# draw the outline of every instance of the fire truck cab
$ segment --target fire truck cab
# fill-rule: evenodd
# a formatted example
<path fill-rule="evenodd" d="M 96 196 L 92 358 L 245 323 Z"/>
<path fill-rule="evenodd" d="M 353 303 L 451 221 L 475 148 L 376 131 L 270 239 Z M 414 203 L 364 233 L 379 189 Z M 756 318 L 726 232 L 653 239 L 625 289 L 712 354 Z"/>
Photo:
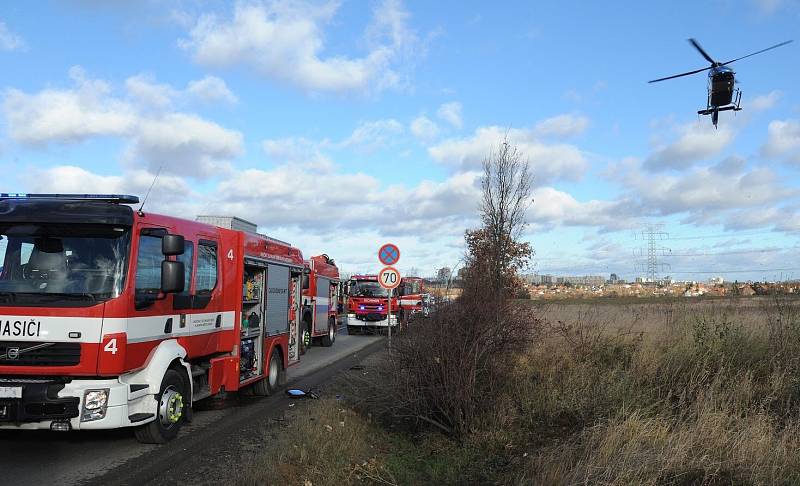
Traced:
<path fill-rule="evenodd" d="M 347 284 L 347 309 L 346 326 L 350 334 L 373 328 L 386 328 L 390 326 L 395 327 L 398 323 L 399 306 L 397 297 L 392 296 L 392 313 L 388 316 L 388 302 L 390 293 L 379 284 L 377 275 L 353 275 Z"/>
<path fill-rule="evenodd" d="M 339 295 L 339 272 L 334 260 L 324 253 L 323 255 L 314 256 L 305 262 L 305 271 L 303 279 L 301 333 L 301 355 L 315 341 L 327 347 L 332 346 L 335 341 L 337 328 L 337 306 Z"/>
<path fill-rule="evenodd" d="M 409 319 L 418 316 L 428 317 L 430 315 L 429 296 L 425 291 L 424 284 L 424 279 L 419 277 L 403 277 L 399 289 L 400 299 L 399 303 L 402 315 L 401 320 Z"/>
<path fill-rule="evenodd" d="M 175 437 L 182 423 L 191 418 L 192 404 L 205 397 L 249 387 L 258 395 L 274 394 L 285 378 L 285 369 L 300 360 L 301 281 L 306 267 L 301 251 L 290 244 L 256 233 L 133 210 L 130 205 L 139 202 L 135 196 L 101 195 L 42 195 L 0 194 L 0 423 L 1 429 L 36 429 L 67 430 L 133 428 L 142 442 L 163 443 Z"/>

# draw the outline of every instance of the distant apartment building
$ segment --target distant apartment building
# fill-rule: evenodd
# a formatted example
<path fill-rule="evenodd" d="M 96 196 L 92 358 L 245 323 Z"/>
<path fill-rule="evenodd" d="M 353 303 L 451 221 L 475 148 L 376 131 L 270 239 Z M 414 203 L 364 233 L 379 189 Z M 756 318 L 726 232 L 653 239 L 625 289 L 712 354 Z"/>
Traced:
<path fill-rule="evenodd" d="M 556 278 L 556 283 L 561 284 L 579 285 L 586 286 L 601 286 L 605 283 L 606 279 L 602 276 L 561 276 Z"/>

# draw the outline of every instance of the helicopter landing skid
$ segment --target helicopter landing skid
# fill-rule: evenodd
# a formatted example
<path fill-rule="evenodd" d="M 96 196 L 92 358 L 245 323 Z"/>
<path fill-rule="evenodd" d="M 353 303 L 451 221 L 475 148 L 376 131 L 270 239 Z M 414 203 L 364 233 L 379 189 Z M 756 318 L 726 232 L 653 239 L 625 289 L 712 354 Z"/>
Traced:
<path fill-rule="evenodd" d="M 699 115 L 710 115 L 715 112 L 728 111 L 740 111 L 743 109 L 737 106 L 731 105 L 730 106 L 701 110 L 697 112 Z"/>

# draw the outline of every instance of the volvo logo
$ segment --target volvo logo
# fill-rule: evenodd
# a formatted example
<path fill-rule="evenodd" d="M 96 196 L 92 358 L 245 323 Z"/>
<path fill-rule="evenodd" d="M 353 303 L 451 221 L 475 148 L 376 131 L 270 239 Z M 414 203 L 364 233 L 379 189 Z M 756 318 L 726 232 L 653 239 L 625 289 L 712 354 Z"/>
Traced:
<path fill-rule="evenodd" d="M 0 360 L 15 360 L 19 359 L 20 355 L 27 352 L 51 346 L 52 346 L 56 343 L 44 343 L 32 346 L 22 349 L 18 347 L 8 347 L 5 353 L 0 356 Z"/>

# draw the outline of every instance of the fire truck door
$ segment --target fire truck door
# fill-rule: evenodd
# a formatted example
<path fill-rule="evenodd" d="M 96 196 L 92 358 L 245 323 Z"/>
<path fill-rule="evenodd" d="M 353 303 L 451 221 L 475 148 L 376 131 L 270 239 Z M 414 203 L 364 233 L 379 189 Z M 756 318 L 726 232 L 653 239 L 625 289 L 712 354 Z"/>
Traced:
<path fill-rule="evenodd" d="M 330 299 L 330 280 L 323 277 L 318 277 L 316 284 L 314 327 L 315 333 L 327 332 L 328 320 L 328 309 L 331 304 Z"/>
<path fill-rule="evenodd" d="M 268 335 L 273 335 L 289 332 L 289 284 L 290 280 L 288 267 L 270 264 L 268 267 L 267 278 L 267 299 L 266 320 L 265 329 Z"/>
<path fill-rule="evenodd" d="M 222 328 L 233 328 L 233 312 L 223 312 L 222 285 L 218 242 L 210 239 L 199 239 L 196 249 L 197 254 L 194 272 L 194 293 L 191 307 L 186 318 L 186 327 L 192 339 L 191 350 L 203 354 L 215 351 L 219 345 L 220 333 L 216 331 Z"/>

